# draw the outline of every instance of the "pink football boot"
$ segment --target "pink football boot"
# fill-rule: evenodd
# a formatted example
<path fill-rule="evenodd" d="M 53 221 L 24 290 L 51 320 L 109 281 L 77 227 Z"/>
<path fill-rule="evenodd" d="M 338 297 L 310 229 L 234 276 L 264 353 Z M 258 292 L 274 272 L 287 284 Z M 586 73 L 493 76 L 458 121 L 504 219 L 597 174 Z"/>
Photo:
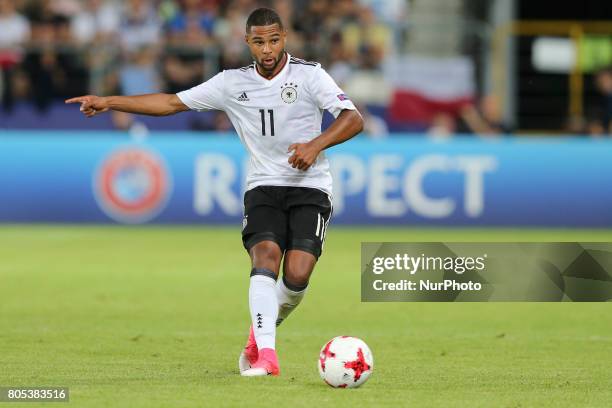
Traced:
<path fill-rule="evenodd" d="M 254 376 L 264 376 L 268 375 L 277 376 L 280 374 L 280 369 L 275 349 L 265 348 L 259 350 L 259 357 L 257 361 L 248 369 L 240 373 L 243 376 L 251 377 Z"/>
<path fill-rule="evenodd" d="M 249 336 L 246 345 L 240 355 L 239 360 L 239 368 L 241 374 L 246 370 L 250 369 L 257 361 L 259 356 L 258 349 L 254 335 L 253 329 L 251 325 Z"/>

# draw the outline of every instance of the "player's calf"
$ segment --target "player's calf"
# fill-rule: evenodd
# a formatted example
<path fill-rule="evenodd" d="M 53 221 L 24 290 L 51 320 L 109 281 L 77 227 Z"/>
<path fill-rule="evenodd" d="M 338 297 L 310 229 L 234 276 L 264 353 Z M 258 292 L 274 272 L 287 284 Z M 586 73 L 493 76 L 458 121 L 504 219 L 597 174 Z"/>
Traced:
<path fill-rule="evenodd" d="M 282 278 L 277 280 L 276 287 L 276 294 L 279 308 L 276 322 L 276 326 L 279 326 L 300 303 L 304 297 L 307 287 L 307 283 L 301 287 L 293 284 L 287 280 L 285 274 Z"/>

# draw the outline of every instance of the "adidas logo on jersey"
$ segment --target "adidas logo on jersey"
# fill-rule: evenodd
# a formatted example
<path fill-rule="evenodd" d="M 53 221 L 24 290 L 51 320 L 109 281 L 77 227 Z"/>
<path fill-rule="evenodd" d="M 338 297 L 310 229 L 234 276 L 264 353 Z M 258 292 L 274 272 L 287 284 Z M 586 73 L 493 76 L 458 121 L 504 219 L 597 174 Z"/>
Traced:
<path fill-rule="evenodd" d="M 242 102 L 249 101 L 249 99 L 246 93 L 246 92 L 243 91 L 241 95 L 237 98 L 237 101 Z"/>

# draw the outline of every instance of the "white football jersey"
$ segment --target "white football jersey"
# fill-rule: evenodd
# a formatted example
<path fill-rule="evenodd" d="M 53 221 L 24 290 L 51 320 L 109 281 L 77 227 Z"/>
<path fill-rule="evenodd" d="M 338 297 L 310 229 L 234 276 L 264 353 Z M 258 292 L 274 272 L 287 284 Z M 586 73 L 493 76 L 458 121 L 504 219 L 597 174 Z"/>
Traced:
<path fill-rule="evenodd" d="M 328 161 L 323 151 L 313 165 L 306 171 L 292 168 L 288 161 L 292 153 L 286 151 L 291 144 L 308 142 L 321 133 L 323 110 L 327 110 L 336 118 L 343 109 L 356 110 L 353 104 L 320 64 L 295 58 L 287 54 L 287 63 L 277 75 L 271 79 L 264 78 L 256 70 L 254 63 L 244 68 L 225 70 L 202 84 L 177 94 L 181 101 L 193 111 L 220 110 L 225 111 L 249 153 L 250 159 L 247 181 L 247 190 L 263 185 L 308 187 L 320 189 L 331 195 L 332 181 Z"/>

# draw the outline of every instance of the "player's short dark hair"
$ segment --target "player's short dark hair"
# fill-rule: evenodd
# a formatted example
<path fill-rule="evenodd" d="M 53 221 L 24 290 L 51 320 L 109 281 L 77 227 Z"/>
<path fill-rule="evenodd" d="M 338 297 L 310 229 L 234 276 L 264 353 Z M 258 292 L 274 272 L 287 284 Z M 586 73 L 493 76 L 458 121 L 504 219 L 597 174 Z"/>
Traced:
<path fill-rule="evenodd" d="M 272 9 L 268 8 L 258 8 L 251 13 L 248 18 L 246 24 L 246 30 L 247 34 L 250 33 L 251 27 L 256 26 L 265 26 L 269 25 L 278 24 L 281 31 L 284 27 L 280 17 L 276 11 Z"/>

